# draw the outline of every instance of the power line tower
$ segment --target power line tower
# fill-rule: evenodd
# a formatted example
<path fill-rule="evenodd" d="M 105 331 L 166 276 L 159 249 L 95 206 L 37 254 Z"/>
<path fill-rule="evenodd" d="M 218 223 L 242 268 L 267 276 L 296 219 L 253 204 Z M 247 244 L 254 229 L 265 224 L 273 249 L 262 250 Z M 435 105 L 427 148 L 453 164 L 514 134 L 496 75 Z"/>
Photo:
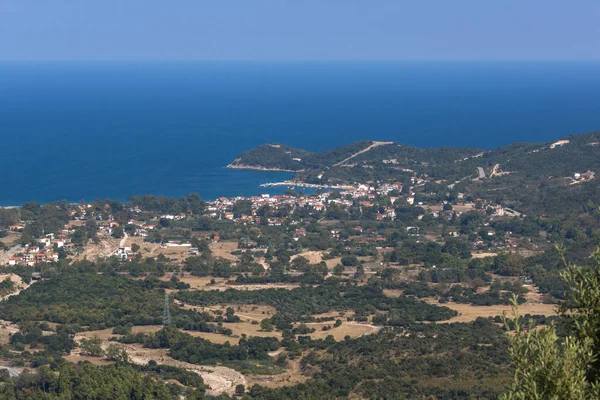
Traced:
<path fill-rule="evenodd" d="M 167 326 L 171 324 L 171 316 L 169 306 L 169 298 L 168 293 L 165 293 L 164 302 L 163 321 L 163 326 Z"/>

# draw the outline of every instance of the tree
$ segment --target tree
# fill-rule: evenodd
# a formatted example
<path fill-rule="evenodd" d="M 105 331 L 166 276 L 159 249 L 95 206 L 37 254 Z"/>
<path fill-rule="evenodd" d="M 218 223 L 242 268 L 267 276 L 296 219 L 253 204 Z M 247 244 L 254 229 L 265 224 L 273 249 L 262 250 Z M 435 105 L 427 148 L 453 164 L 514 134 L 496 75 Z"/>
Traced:
<path fill-rule="evenodd" d="M 124 237 L 124 229 L 120 226 L 116 226 L 118 227 L 113 228 L 112 232 L 112 236 L 116 238 L 120 238 Z"/>
<path fill-rule="evenodd" d="M 127 351 L 120 346 L 115 344 L 110 344 L 107 349 L 106 352 L 106 357 L 110 360 L 114 361 L 127 363 L 129 361 Z"/>
<path fill-rule="evenodd" d="M 561 275 L 571 290 L 567 303 L 561 307 L 560 312 L 571 324 L 574 333 L 559 338 L 555 326 L 545 327 L 539 330 L 531 329 L 524 329 L 518 310 L 516 295 L 513 299 L 514 319 L 503 319 L 507 328 L 514 324 L 515 334 L 508 336 L 509 344 L 509 352 L 515 366 L 514 379 L 508 393 L 503 396 L 504 400 L 521 399 L 598 399 L 600 395 L 600 247 L 592 255 L 594 265 L 589 269 L 565 262 L 566 269 Z"/>
<path fill-rule="evenodd" d="M 98 338 L 95 334 L 94 337 L 87 339 L 83 338 L 80 342 L 80 346 L 83 354 L 95 357 L 100 357 L 104 355 L 104 352 L 101 345 L 102 343 L 101 339 Z"/>
<path fill-rule="evenodd" d="M 269 332 L 273 330 L 274 327 L 273 324 L 272 320 L 270 318 L 266 318 L 262 320 L 260 324 L 262 330 L 265 331 Z"/>
<path fill-rule="evenodd" d="M 340 264 L 338 264 L 334 267 L 333 272 L 334 274 L 338 276 L 340 276 L 344 273 L 345 267 Z"/>
<path fill-rule="evenodd" d="M 131 247 L 131 250 L 134 252 L 138 252 L 140 250 L 140 246 L 136 243 L 133 243 Z"/>
<path fill-rule="evenodd" d="M 235 388 L 235 395 L 238 396 L 243 396 L 245 393 L 245 386 L 242 384 L 238 384 Z"/>
<path fill-rule="evenodd" d="M 353 255 L 348 255 L 350 256 L 345 256 L 341 258 L 341 261 L 342 265 L 347 267 L 350 266 L 356 266 L 360 264 L 360 262 L 357 257 Z"/>

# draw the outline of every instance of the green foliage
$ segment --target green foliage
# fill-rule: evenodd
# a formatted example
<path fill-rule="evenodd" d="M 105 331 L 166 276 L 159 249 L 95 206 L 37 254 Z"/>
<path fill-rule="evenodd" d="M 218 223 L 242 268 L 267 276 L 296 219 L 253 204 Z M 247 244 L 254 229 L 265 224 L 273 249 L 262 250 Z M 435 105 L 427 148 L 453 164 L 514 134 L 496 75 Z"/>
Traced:
<path fill-rule="evenodd" d="M 332 165 L 345 159 L 348 157 L 369 146 L 373 142 L 367 141 L 361 141 L 331 150 L 318 153 L 312 153 L 304 150 L 292 148 L 284 145 L 277 145 L 265 144 L 241 154 L 232 164 L 233 165 L 278 169 L 296 171 L 307 169 L 316 169 Z"/>
<path fill-rule="evenodd" d="M 0 230 L 5 229 L 12 225 L 14 225 L 19 222 L 20 216 L 19 209 L 15 208 L 0 208 Z"/>
<path fill-rule="evenodd" d="M 206 203 L 202 200 L 198 194 L 193 193 L 187 196 L 177 199 L 161 196 L 147 195 L 130 197 L 129 200 L 132 204 L 146 211 L 151 211 L 155 212 L 175 215 L 177 214 L 190 212 L 194 214 L 202 214 Z"/>
<path fill-rule="evenodd" d="M 571 290 L 567 303 L 561 307 L 561 314 L 569 320 L 573 331 L 560 338 L 554 325 L 537 330 L 532 329 L 524 330 L 515 299 L 513 304 L 514 316 L 511 325 L 515 330 L 514 335 L 509 335 L 509 352 L 515 366 L 514 381 L 504 399 L 598 399 L 600 395 L 600 249 L 596 249 L 592 255 L 593 267 L 587 268 L 567 263 L 566 269 L 561 275 Z M 509 327 L 509 320 L 505 319 L 505 325 Z"/>
<path fill-rule="evenodd" d="M 233 346 L 228 343 L 222 344 L 216 344 L 204 339 L 184 333 L 172 327 L 167 327 L 153 334 L 126 335 L 118 340 L 123 343 L 141 343 L 144 347 L 155 348 L 170 348 L 169 354 L 175 359 L 201 365 L 213 365 L 220 362 L 262 361 L 270 365 L 271 361 L 268 352 L 277 350 L 280 346 L 279 339 L 270 337 L 259 337 L 241 338 L 238 345 Z"/>
<path fill-rule="evenodd" d="M 506 340 L 499 328 L 491 323 L 485 321 L 468 324 L 416 324 L 403 328 L 388 328 L 377 334 L 336 342 L 332 340 L 308 341 L 301 336 L 298 340 L 308 354 L 300 362 L 306 371 L 313 371 L 312 378 L 305 383 L 290 387 L 270 389 L 256 385 L 249 389 L 248 394 L 251 398 L 272 400 L 285 399 L 322 399 L 355 397 L 377 399 L 418 399 L 422 398 L 453 399 L 496 398 L 510 378 L 506 370 L 509 360 L 506 351 Z"/>
<path fill-rule="evenodd" d="M 88 326 L 92 329 L 102 329 L 130 324 L 137 325 L 150 325 L 162 323 L 164 295 L 157 287 L 159 281 L 154 279 L 140 280 L 133 280 L 123 276 L 111 276 L 92 274 L 80 274 L 78 275 L 61 275 L 51 280 L 38 282 L 21 292 L 19 296 L 14 296 L 0 303 L 0 318 L 16 322 L 36 320 L 47 321 L 63 324 L 74 324 L 82 326 Z M 173 324 L 183 329 L 213 332 L 224 331 L 215 325 L 206 323 L 214 319 L 207 313 L 202 314 L 172 306 Z"/>
<path fill-rule="evenodd" d="M 310 286 L 295 288 L 291 290 L 281 289 L 271 289 L 248 291 L 242 291 L 231 289 L 224 291 L 206 291 L 180 292 L 176 294 L 176 299 L 196 305 L 206 306 L 217 304 L 266 304 L 275 307 L 278 313 L 269 319 L 278 329 L 290 329 L 292 322 L 310 320 L 310 315 L 334 311 L 354 310 L 360 315 L 367 315 L 374 314 L 377 310 L 386 311 L 391 315 L 388 324 L 395 325 L 402 325 L 416 320 L 438 321 L 450 318 L 457 313 L 445 307 L 441 307 L 429 304 L 407 297 L 400 297 L 395 300 L 384 295 L 381 288 L 375 285 L 369 285 L 359 286 L 351 284 L 345 284 L 329 279 L 319 286 L 315 287 Z"/>
<path fill-rule="evenodd" d="M 94 357 L 102 357 L 105 353 L 102 347 L 102 342 L 97 336 L 93 336 L 95 337 L 81 339 L 81 340 L 79 345 L 81 349 L 83 354 Z"/>
<path fill-rule="evenodd" d="M 145 376 L 133 367 L 124 365 L 96 366 L 86 363 L 75 366 L 64 362 L 56 373 L 47 368 L 42 368 L 37 375 L 22 374 L 17 378 L 11 379 L 0 387 L 0 398 L 14 400 L 37 399 L 41 400 L 86 399 L 118 399 L 173 400 L 179 397 L 171 393 L 167 385 Z"/>

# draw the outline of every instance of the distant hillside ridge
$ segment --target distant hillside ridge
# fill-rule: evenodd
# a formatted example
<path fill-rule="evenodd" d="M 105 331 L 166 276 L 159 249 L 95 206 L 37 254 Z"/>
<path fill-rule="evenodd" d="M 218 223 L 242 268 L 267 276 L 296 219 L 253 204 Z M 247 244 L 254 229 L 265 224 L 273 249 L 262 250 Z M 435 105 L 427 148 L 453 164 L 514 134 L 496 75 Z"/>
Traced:
<path fill-rule="evenodd" d="M 344 161 L 361 152 L 378 142 L 368 141 L 360 141 L 349 145 L 317 153 L 295 148 L 281 144 L 264 144 L 243 153 L 231 163 L 227 166 L 230 168 L 269 170 L 275 170 L 293 172 L 297 172 L 312 169 L 325 168 Z"/>
<path fill-rule="evenodd" d="M 280 144 L 265 144 L 243 153 L 227 167 L 234 168 L 287 171 L 296 173 L 295 180 L 310 183 L 351 183 L 400 178 L 406 175 L 419 175 L 428 176 L 436 180 L 451 183 L 469 178 L 490 181 L 513 175 L 519 176 L 519 180 L 537 180 L 552 177 L 563 177 L 600 171 L 600 130 L 589 133 L 569 136 L 545 143 L 516 143 L 490 150 L 446 147 L 434 148 L 422 148 L 387 142 L 366 140 L 322 152 L 312 152 Z"/>

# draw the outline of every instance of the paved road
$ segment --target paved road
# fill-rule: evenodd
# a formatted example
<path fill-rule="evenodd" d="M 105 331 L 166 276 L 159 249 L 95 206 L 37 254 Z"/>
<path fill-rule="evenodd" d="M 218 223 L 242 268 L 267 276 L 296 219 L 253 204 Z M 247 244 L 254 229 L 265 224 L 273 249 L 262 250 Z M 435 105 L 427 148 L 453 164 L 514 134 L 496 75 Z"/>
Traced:
<path fill-rule="evenodd" d="M 0 264 L 2 264 L 4 263 L 18 251 L 23 246 L 19 245 L 16 245 L 0 256 Z"/>
<path fill-rule="evenodd" d="M 479 174 L 478 179 L 484 179 L 486 177 L 484 169 L 481 167 L 477 167 L 478 171 Z"/>
<path fill-rule="evenodd" d="M 8 371 L 10 376 L 12 377 L 16 377 L 20 375 L 20 372 L 12 368 L 3 366 L 0 366 L 0 369 L 4 369 Z"/>
<path fill-rule="evenodd" d="M 523 217 L 525 216 L 521 213 L 509 208 L 505 208 L 505 212 L 509 213 L 510 214 L 514 215 L 518 217 Z"/>

